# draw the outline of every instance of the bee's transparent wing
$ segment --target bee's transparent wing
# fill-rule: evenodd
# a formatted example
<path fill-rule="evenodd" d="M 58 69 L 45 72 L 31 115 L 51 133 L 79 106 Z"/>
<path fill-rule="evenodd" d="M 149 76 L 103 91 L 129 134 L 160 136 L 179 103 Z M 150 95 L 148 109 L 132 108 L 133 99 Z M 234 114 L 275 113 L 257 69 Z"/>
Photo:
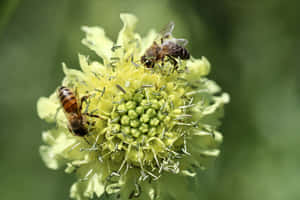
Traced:
<path fill-rule="evenodd" d="M 177 40 L 176 38 L 176 43 L 181 46 L 186 46 L 188 44 L 188 40 L 182 38 L 178 38 Z"/>
<path fill-rule="evenodd" d="M 171 36 L 175 26 L 175 23 L 172 21 L 170 22 L 166 25 L 165 26 L 165 27 L 159 32 L 162 37 L 163 38 L 167 38 Z"/>

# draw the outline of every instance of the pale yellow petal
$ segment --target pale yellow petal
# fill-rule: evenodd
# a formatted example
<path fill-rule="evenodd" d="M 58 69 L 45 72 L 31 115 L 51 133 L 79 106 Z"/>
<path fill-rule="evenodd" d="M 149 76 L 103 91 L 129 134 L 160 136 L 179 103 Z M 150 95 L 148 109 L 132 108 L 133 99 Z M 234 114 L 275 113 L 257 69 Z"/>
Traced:
<path fill-rule="evenodd" d="M 158 35 L 156 31 L 154 30 L 150 30 L 146 36 L 147 37 L 142 38 L 141 45 L 141 50 L 139 56 L 139 57 L 145 54 L 146 50 L 150 47 L 151 47 L 151 46 L 157 37 Z"/>
<path fill-rule="evenodd" d="M 100 176 L 95 173 L 88 180 L 80 182 L 76 182 L 76 183 L 72 185 L 70 193 L 70 197 L 75 199 L 80 200 L 90 199 L 94 197 L 95 195 L 99 198 L 104 192 L 105 188 L 103 184 L 100 180 Z"/>
<path fill-rule="evenodd" d="M 103 65 L 98 62 L 94 62 L 96 61 L 89 63 L 88 61 L 88 57 L 85 56 L 81 54 L 79 54 L 79 60 L 80 66 L 82 70 L 84 73 L 97 72 L 100 70 L 101 70 L 105 67 Z"/>
<path fill-rule="evenodd" d="M 105 35 L 105 31 L 102 28 L 98 27 L 91 27 L 83 26 L 82 29 L 86 34 L 86 37 L 81 42 L 92 50 L 96 52 L 96 54 L 102 58 L 104 62 L 104 65 L 106 65 L 110 62 L 111 54 L 112 56 L 112 52 L 111 50 L 113 46 L 113 42 Z"/>
<path fill-rule="evenodd" d="M 66 76 L 65 77 L 63 81 L 62 80 L 62 85 L 65 86 L 71 87 L 75 86 L 75 83 L 84 83 L 85 81 L 85 75 L 81 71 L 73 69 L 69 69 L 66 65 L 65 63 L 62 63 L 63 70 Z"/>
<path fill-rule="evenodd" d="M 40 118 L 45 120 L 49 122 L 53 122 L 55 121 L 55 117 L 57 113 L 60 106 L 60 104 L 57 97 L 57 93 L 55 91 L 49 98 L 45 97 L 40 97 L 37 103 L 37 111 Z"/>
<path fill-rule="evenodd" d="M 70 137 L 67 135 L 71 133 L 67 133 L 65 129 L 53 129 L 55 130 L 51 130 L 43 132 L 42 136 L 43 140 L 47 145 L 48 146 L 44 145 L 40 147 L 40 153 L 43 160 L 47 166 L 48 167 L 52 169 L 57 169 L 63 165 L 67 162 L 66 158 L 72 159 L 77 158 L 77 159 L 82 157 L 82 155 L 78 150 L 76 154 L 74 149 L 74 151 L 73 152 L 69 152 L 72 146 L 73 146 L 78 142 L 75 137 L 76 136 Z"/>
<path fill-rule="evenodd" d="M 216 102 L 212 105 L 205 108 L 202 113 L 203 115 L 207 115 L 215 113 L 217 109 L 221 107 L 225 104 L 228 103 L 230 98 L 228 94 L 227 93 L 223 93 L 220 97 L 214 97 L 214 102 Z"/>
<path fill-rule="evenodd" d="M 120 16 L 123 23 L 123 27 L 119 33 L 117 41 L 117 44 L 120 45 L 126 49 L 129 42 L 133 41 L 135 39 L 135 35 L 134 30 L 138 20 L 135 15 L 124 13 L 120 14 Z"/>
<path fill-rule="evenodd" d="M 191 59 L 187 61 L 188 74 L 186 76 L 187 79 L 190 80 L 199 80 L 200 78 L 209 74 L 211 66 L 210 65 L 209 61 L 204 57 L 200 58 L 202 59 Z"/>

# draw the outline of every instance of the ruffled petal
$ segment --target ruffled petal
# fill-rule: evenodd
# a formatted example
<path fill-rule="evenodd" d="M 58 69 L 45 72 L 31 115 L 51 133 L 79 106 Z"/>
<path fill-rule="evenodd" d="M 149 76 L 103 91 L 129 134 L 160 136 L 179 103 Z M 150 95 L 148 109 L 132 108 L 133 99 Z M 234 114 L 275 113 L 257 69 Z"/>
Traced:
<path fill-rule="evenodd" d="M 80 54 L 78 55 L 79 59 L 80 66 L 83 72 L 86 73 L 92 73 L 90 72 L 95 73 L 99 71 L 99 70 L 103 70 L 104 66 L 98 62 L 94 62 L 90 63 L 88 62 L 88 58 L 85 56 Z"/>
<path fill-rule="evenodd" d="M 220 125 L 221 124 L 220 119 L 221 118 L 222 118 L 224 114 L 224 110 L 223 108 L 224 104 L 228 103 L 230 99 L 229 95 L 226 93 L 222 93 L 222 95 L 218 97 L 210 97 L 210 99 L 207 99 L 205 103 L 196 105 L 192 110 L 193 110 L 193 119 L 198 121 L 201 126 L 202 124 L 204 128 L 207 127 L 214 129 Z"/>
<path fill-rule="evenodd" d="M 82 29 L 86 34 L 86 36 L 82 41 L 82 43 L 92 50 L 96 52 L 96 54 L 100 56 L 103 60 L 104 61 L 104 65 L 106 65 L 109 63 L 112 53 L 111 48 L 112 50 L 113 44 L 113 42 L 105 35 L 105 31 L 102 28 L 98 27 L 91 27 L 83 26 Z"/>
<path fill-rule="evenodd" d="M 48 167 L 52 169 L 57 169 L 64 165 L 65 165 L 69 158 L 70 159 L 80 159 L 82 158 L 82 154 L 77 150 L 71 148 L 78 143 L 80 143 L 76 138 L 68 136 L 67 134 L 72 134 L 70 133 L 66 133 L 66 130 L 62 128 L 58 128 L 60 129 L 55 129 L 43 132 L 42 137 L 43 141 L 48 145 L 42 145 L 40 148 L 40 153 L 43 160 L 47 166 Z M 76 147 L 79 148 L 81 147 Z"/>
<path fill-rule="evenodd" d="M 228 94 L 227 93 L 223 93 L 220 97 L 216 97 L 212 98 L 214 99 L 214 104 L 210 105 L 212 106 L 208 106 L 203 110 L 202 114 L 204 115 L 207 115 L 216 113 L 216 110 L 220 108 L 225 104 L 229 102 L 230 98 Z"/>
<path fill-rule="evenodd" d="M 146 50 L 152 45 L 154 41 L 157 37 L 158 35 L 156 31 L 154 30 L 150 30 L 147 35 L 146 37 L 142 38 L 141 44 L 141 48 L 140 52 L 138 56 L 140 57 L 145 54 Z"/>
<path fill-rule="evenodd" d="M 138 20 L 135 15 L 124 13 L 120 14 L 120 16 L 123 23 L 123 27 L 119 33 L 117 41 L 117 44 L 121 46 L 126 49 L 128 48 L 128 44 L 129 44 L 134 41 L 136 33 L 135 35 L 134 31 L 135 27 L 138 21 Z"/>
<path fill-rule="evenodd" d="M 178 200 L 187 199 L 200 199 L 197 196 L 196 192 L 192 192 L 196 190 L 192 188 L 195 186 L 192 183 L 191 185 L 191 181 L 190 177 L 186 176 L 182 176 L 171 174 L 164 174 L 161 178 L 159 185 L 159 189 L 161 192 L 161 198 L 159 199 L 180 199 Z"/>
<path fill-rule="evenodd" d="M 209 80 L 207 79 L 204 84 L 204 85 L 207 89 L 210 94 L 215 94 L 221 91 L 221 87 L 214 81 L 213 80 Z"/>
<path fill-rule="evenodd" d="M 75 183 L 71 186 L 70 193 L 70 197 L 75 199 L 78 200 L 85 200 L 89 199 L 88 197 L 84 197 L 83 195 L 84 191 L 84 189 L 81 185 L 83 184 L 81 183 L 77 182 Z"/>
<path fill-rule="evenodd" d="M 57 93 L 55 91 L 49 98 L 45 97 L 40 97 L 37 103 L 37 108 L 38 116 L 42 119 L 46 120 L 48 122 L 54 122 L 59 108 L 60 106 L 60 104 L 57 97 Z"/>
<path fill-rule="evenodd" d="M 204 57 L 200 58 L 202 59 L 191 59 L 187 61 L 188 73 L 186 76 L 190 81 L 199 80 L 200 78 L 209 74 L 211 66 L 210 65 L 209 61 Z"/>
<path fill-rule="evenodd" d="M 105 189 L 105 188 L 100 178 L 102 178 L 96 173 L 95 173 L 88 178 L 88 180 L 84 180 L 74 183 L 71 188 L 70 193 L 70 197 L 79 200 L 89 199 L 94 198 L 95 194 L 98 198 L 104 193 Z"/>
<path fill-rule="evenodd" d="M 62 80 L 62 85 L 65 86 L 73 87 L 77 84 L 74 83 L 80 84 L 81 82 L 81 84 L 85 83 L 85 75 L 81 71 L 73 69 L 69 69 L 64 62 L 63 64 L 62 62 L 63 71 L 65 75 L 65 77 L 63 81 Z"/>

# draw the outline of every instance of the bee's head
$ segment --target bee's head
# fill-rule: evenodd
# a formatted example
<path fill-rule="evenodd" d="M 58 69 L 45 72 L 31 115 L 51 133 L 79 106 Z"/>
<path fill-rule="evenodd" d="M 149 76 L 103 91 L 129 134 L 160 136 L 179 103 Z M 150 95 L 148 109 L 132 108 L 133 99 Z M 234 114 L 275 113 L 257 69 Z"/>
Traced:
<path fill-rule="evenodd" d="M 147 68 L 151 68 L 153 65 L 153 61 L 152 63 L 151 59 L 148 59 L 145 55 L 141 57 L 141 61 Z"/>

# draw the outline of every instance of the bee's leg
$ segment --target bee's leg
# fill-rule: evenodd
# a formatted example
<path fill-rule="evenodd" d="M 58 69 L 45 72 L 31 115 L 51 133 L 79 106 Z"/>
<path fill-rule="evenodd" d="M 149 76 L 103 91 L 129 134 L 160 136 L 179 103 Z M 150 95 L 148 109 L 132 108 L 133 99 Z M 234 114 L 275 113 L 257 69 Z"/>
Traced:
<path fill-rule="evenodd" d="M 90 126 L 94 126 L 96 122 L 95 121 L 91 122 L 87 121 L 86 123 Z"/>
<path fill-rule="evenodd" d="M 80 101 L 79 107 L 78 110 L 81 114 L 82 110 L 82 108 L 83 102 L 87 102 L 86 103 L 88 102 L 86 101 L 88 97 L 87 96 L 83 96 Z M 79 96 L 78 95 L 78 91 L 76 86 L 75 89 L 75 96 L 77 100 Z"/>
<path fill-rule="evenodd" d="M 161 39 L 161 44 L 163 44 L 163 36 Z"/>
<path fill-rule="evenodd" d="M 86 115 L 90 117 L 99 118 L 104 120 L 104 118 L 98 115 L 88 113 L 84 113 L 84 115 Z"/>
<path fill-rule="evenodd" d="M 92 121 L 86 121 L 87 126 L 88 124 L 87 132 L 88 130 L 88 134 L 85 136 L 90 136 L 94 134 L 93 131 L 95 130 L 95 126 L 94 128 L 96 122 L 94 121 L 90 122 Z"/>
<path fill-rule="evenodd" d="M 156 63 L 152 62 L 151 67 L 152 68 L 154 68 L 155 64 Z"/>
<path fill-rule="evenodd" d="M 175 58 L 171 57 L 173 56 L 168 55 L 168 59 L 169 58 L 171 62 L 173 62 L 174 67 L 174 71 L 176 69 L 177 71 L 178 67 L 178 63 Z"/>
<path fill-rule="evenodd" d="M 161 64 L 163 68 L 164 66 L 164 60 L 165 56 L 164 54 L 161 58 Z"/>
<path fill-rule="evenodd" d="M 84 102 L 88 103 L 87 102 L 87 100 L 89 96 L 86 95 L 86 96 L 81 97 L 80 102 L 79 108 L 79 112 L 83 111 L 82 110 L 83 101 Z M 76 99 L 78 99 L 78 95 L 77 86 L 75 89 L 75 95 Z"/>
<path fill-rule="evenodd" d="M 102 118 L 100 116 L 88 113 L 86 113 L 84 114 L 90 117 L 98 118 Z"/>
<path fill-rule="evenodd" d="M 86 122 L 89 127 L 89 130 L 91 126 L 95 126 L 96 122 L 94 121 L 90 122 L 88 121 Z"/>
<path fill-rule="evenodd" d="M 81 97 L 81 98 L 79 110 L 81 113 L 82 109 L 83 102 L 86 102 L 87 104 L 87 100 L 89 96 L 85 96 Z"/>

